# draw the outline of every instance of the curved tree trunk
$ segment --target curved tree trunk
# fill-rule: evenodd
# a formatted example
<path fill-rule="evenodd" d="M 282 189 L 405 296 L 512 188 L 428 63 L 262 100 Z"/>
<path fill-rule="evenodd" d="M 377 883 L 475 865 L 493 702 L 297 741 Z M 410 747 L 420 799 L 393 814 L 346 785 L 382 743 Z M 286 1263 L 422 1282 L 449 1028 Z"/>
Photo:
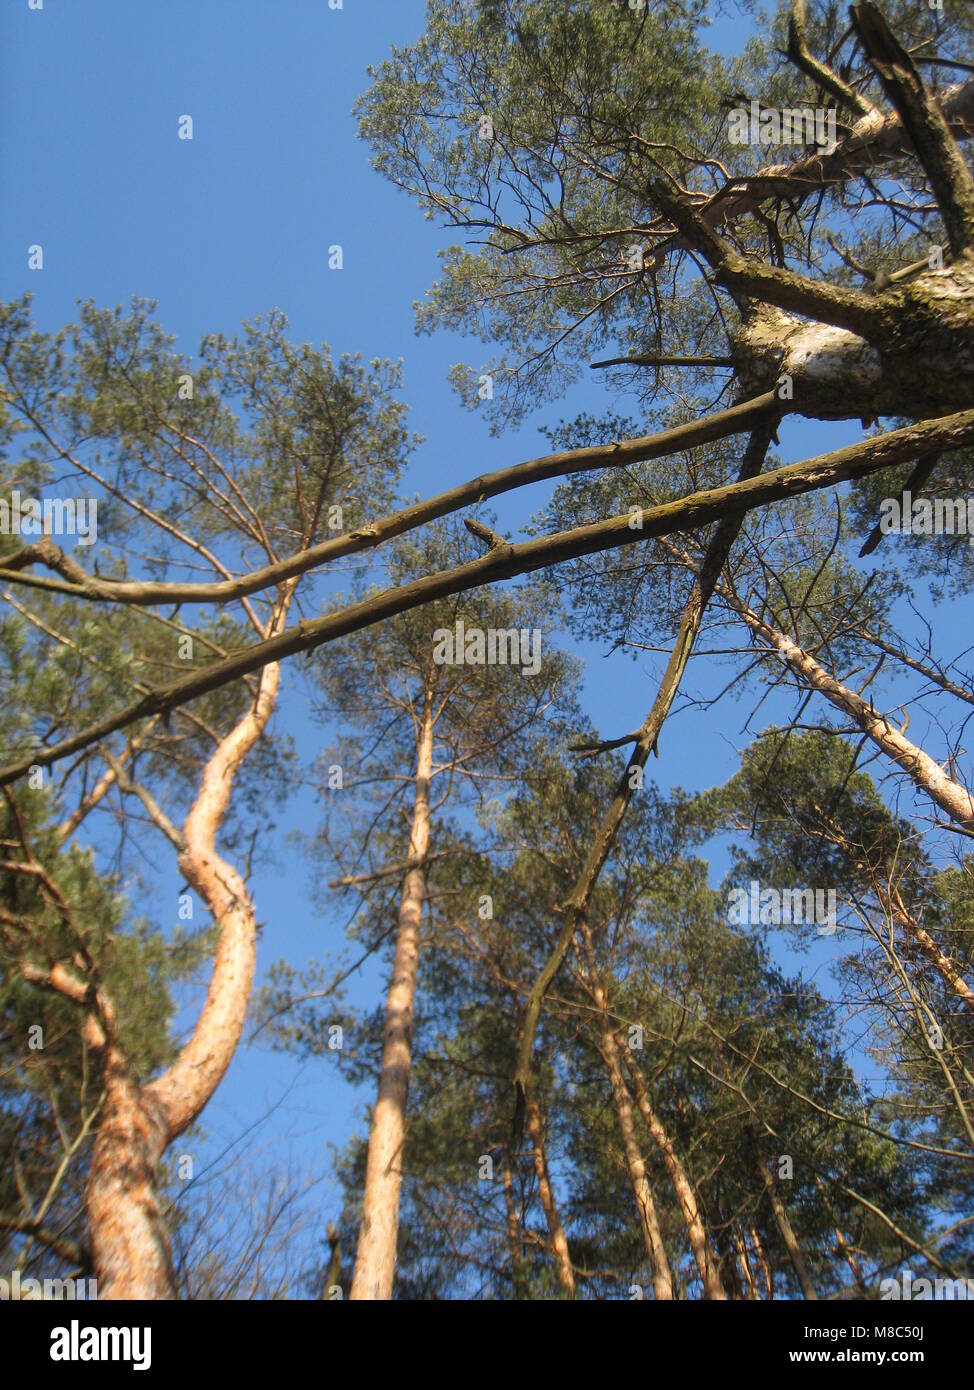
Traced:
<path fill-rule="evenodd" d="M 201 789 L 183 827 L 179 866 L 188 883 L 196 890 L 219 929 L 219 939 L 205 1004 L 193 1033 L 170 1069 L 143 1087 L 132 1078 L 123 1053 L 114 1038 L 106 1044 L 105 1108 L 93 1151 L 87 1200 L 90 1235 L 100 1299 L 168 1299 L 176 1297 L 171 1250 L 156 1184 L 157 1169 L 167 1146 L 198 1117 L 226 1072 L 243 1032 L 257 954 L 255 909 L 241 875 L 215 851 L 215 837 L 227 809 L 235 773 L 265 729 L 276 702 L 281 667 L 276 663 L 262 669 L 256 702 L 218 746 L 204 769 Z M 287 594 L 275 619 L 274 630 L 283 628 L 289 598 Z"/>
<path fill-rule="evenodd" d="M 362 1214 L 351 1294 L 352 1300 L 388 1300 L 392 1298 L 398 1233 L 402 1151 L 405 1135 L 420 927 L 425 896 L 425 868 L 421 862 L 427 854 L 430 832 L 429 794 L 432 765 L 434 715 L 432 691 L 427 688 L 418 739 L 414 805 L 408 859 L 416 865 L 406 873 L 401 894 L 393 969 L 387 997 L 384 1040 L 377 1098 L 370 1130 Z"/>

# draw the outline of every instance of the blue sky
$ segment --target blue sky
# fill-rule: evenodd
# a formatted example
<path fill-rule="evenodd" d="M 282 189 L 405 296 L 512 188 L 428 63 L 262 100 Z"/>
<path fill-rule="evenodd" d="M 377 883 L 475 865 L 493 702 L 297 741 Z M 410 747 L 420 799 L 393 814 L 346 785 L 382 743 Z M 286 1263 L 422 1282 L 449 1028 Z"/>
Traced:
<path fill-rule="evenodd" d="M 323 0 L 44 0 L 43 10 L 29 10 L 26 0 L 7 0 L 0 12 L 0 168 L 4 204 L 0 229 L 0 295 L 8 299 L 31 288 L 38 326 L 53 330 L 73 317 L 79 297 L 113 305 L 137 294 L 159 300 L 158 320 L 191 353 L 205 332 L 234 332 L 244 320 L 277 305 L 287 313 L 295 340 L 327 341 L 334 351 L 404 359 L 403 397 L 412 404 L 410 427 L 427 437 L 409 472 L 408 487 L 425 493 L 544 450 L 534 427 L 494 440 L 481 420 L 461 408 L 445 379 L 450 363 L 479 350 L 444 334 L 415 338 L 412 305 L 436 275 L 436 249 L 450 240 L 370 168 L 349 109 L 367 85 L 366 66 L 422 32 L 422 0 L 346 0 L 339 11 Z M 244 1047 L 204 1118 L 210 1154 L 233 1140 L 255 1149 L 254 1162 L 325 1167 L 329 1145 L 345 1143 L 363 1100 L 337 1079 L 330 1061 L 307 1064 Z M 262 965 L 283 956 L 299 966 L 339 943 L 341 925 L 314 914 L 304 865 L 291 860 L 289 872 L 263 866 L 253 885 L 263 923 Z M 735 768 L 745 706 L 729 706 L 703 738 L 698 716 L 676 717 L 663 739 L 664 756 L 652 769 L 663 782 L 702 787 L 725 779 Z M 642 721 L 661 659 L 605 663 L 593 648 L 586 683 L 588 710 L 603 730 L 613 734 Z M 785 462 L 848 438 L 836 429 L 804 424 L 781 436 Z M 545 414 L 548 425 L 580 409 L 633 408 L 593 382 Z M 544 488 L 498 507 L 503 521 L 513 529 L 548 493 Z M 296 796 L 279 822 L 279 831 L 310 825 L 315 812 L 307 797 Z M 372 1003 L 380 984 L 374 970 L 365 973 L 352 997 Z M 44 245 L 44 271 L 27 271 L 27 247 Z M 301 728 L 292 690 L 277 718 Z M 714 32 L 738 43 L 744 26 L 732 18 Z M 194 140 L 177 139 L 177 123 L 184 113 L 194 118 Z M 344 270 L 328 270 L 328 246 L 343 246 Z M 272 1112 L 257 1138 L 240 1139 L 263 1111 Z"/>

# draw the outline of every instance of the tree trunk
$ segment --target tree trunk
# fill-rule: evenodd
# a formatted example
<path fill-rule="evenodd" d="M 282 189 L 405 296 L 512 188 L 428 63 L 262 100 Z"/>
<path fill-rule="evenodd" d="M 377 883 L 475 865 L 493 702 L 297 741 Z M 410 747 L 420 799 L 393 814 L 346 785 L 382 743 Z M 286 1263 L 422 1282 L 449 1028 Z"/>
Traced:
<path fill-rule="evenodd" d="M 863 1301 L 867 1298 L 868 1294 L 861 1270 L 853 1249 L 846 1239 L 836 1219 L 834 1211 L 831 1207 L 825 1187 L 820 1177 L 816 1177 L 816 1185 L 823 1201 L 830 1205 L 833 1228 L 836 1238 L 836 1252 L 846 1260 L 852 1274 L 858 1295 Z"/>
<path fill-rule="evenodd" d="M 968 985 L 955 961 L 944 954 L 940 947 L 907 908 L 897 888 L 887 889 L 882 883 L 876 882 L 875 890 L 882 906 L 901 926 L 920 951 L 969 1011 L 974 1011 L 974 990 Z"/>
<path fill-rule="evenodd" d="M 175 1298 L 171 1250 L 157 1189 L 157 1168 L 167 1146 L 198 1117 L 222 1079 L 238 1045 L 246 1017 L 255 964 L 257 916 L 241 875 L 215 851 L 215 836 L 227 809 L 236 770 L 264 731 L 275 705 L 281 669 L 275 663 L 262 670 L 255 704 L 221 742 L 205 767 L 200 791 L 184 825 L 179 866 L 188 883 L 196 890 L 219 929 L 218 944 L 205 1004 L 191 1037 L 171 1067 L 143 1087 L 131 1077 L 125 1057 L 114 1038 L 106 1040 L 105 1110 L 94 1146 L 87 1196 L 89 1227 L 100 1300 Z M 285 620 L 289 594 L 278 611 L 272 630 L 279 630 Z"/>
<path fill-rule="evenodd" d="M 639 781 L 632 773 L 642 773 L 652 751 L 658 752 L 658 738 L 678 690 L 709 601 L 743 523 L 743 513 L 733 512 L 720 518 L 685 605 L 677 636 L 650 712 L 640 729 L 625 771 L 602 818 L 576 882 L 562 904 L 567 917 L 554 950 L 539 975 L 528 997 L 515 1078 L 520 1104 L 530 1083 L 531 1053 L 544 997 L 569 951 L 587 911 L 591 896 Z M 741 482 L 753 478 L 761 471 L 775 426 L 775 417 L 758 422 L 752 429 L 739 473 Z M 630 742 L 628 737 L 609 743 L 610 748 Z"/>
<path fill-rule="evenodd" d="M 104 1110 L 93 1150 L 88 1186 L 87 1203 L 91 1247 L 99 1300 L 122 1299 L 168 1300 L 176 1296 L 170 1241 L 156 1185 L 157 1168 L 168 1141 L 167 1123 L 159 1107 L 153 1104 L 130 1075 L 125 1058 L 114 1043 L 106 1048 Z"/>
<path fill-rule="evenodd" d="M 806 1300 L 816 1301 L 818 1296 L 806 1264 L 803 1253 L 770 1173 L 758 1159 L 758 1170 L 765 1185 L 777 1224 L 803 1294 Z"/>
<path fill-rule="evenodd" d="M 427 854 L 430 832 L 429 794 L 432 763 L 434 717 L 432 691 L 427 688 L 418 738 L 414 804 L 408 858 L 416 864 L 405 876 L 401 896 L 393 968 L 387 997 L 384 1039 L 377 1100 L 371 1122 L 361 1223 L 351 1294 L 353 1300 L 390 1300 L 392 1295 L 396 1259 L 402 1155 L 411 1060 L 414 1003 L 420 931 L 425 892 L 425 867 L 421 862 Z"/>
<path fill-rule="evenodd" d="M 923 791 L 955 821 L 966 827 L 974 826 L 974 797 L 968 789 L 944 772 L 943 767 L 899 731 L 892 728 L 884 715 L 876 712 L 872 704 L 836 679 L 808 653 L 747 606 L 727 583 L 720 583 L 721 595 L 755 635 L 768 643 L 814 689 L 855 722 L 880 749 L 910 775 L 918 789 Z M 967 1009 L 974 1011 L 974 993 L 955 961 L 948 956 L 905 906 L 898 892 L 888 892 L 877 879 L 872 885 L 884 910 L 895 918 Z M 681 557 L 691 570 L 699 572 L 700 568 L 684 551 Z"/>
<path fill-rule="evenodd" d="M 644 1242 L 653 1272 L 653 1285 L 656 1301 L 670 1301 L 674 1298 L 671 1272 L 663 1243 L 654 1201 L 636 1136 L 631 1102 L 624 1082 L 614 1039 L 602 1053 L 608 1072 L 629 1175 L 634 1194 Z"/>
<path fill-rule="evenodd" d="M 742 1230 L 735 1228 L 733 1239 L 734 1245 L 738 1253 L 739 1263 L 746 1289 L 746 1301 L 759 1301 L 759 1296 L 747 1249 L 746 1241 Z"/>
<path fill-rule="evenodd" d="M 752 1225 L 749 1231 L 757 1262 L 764 1279 L 768 1300 L 774 1301 L 774 1276 L 764 1252 L 763 1246 L 756 1228 Z"/>
<path fill-rule="evenodd" d="M 531 1139 L 540 1197 L 553 1247 L 559 1284 L 568 1297 L 573 1298 L 575 1294 L 575 1284 L 567 1239 L 561 1220 L 550 1179 L 545 1150 L 543 1128 L 538 1102 L 533 1093 L 533 1088 L 529 1088 L 526 1103 L 526 1116 L 528 1132 Z"/>
<path fill-rule="evenodd" d="M 703 1284 L 705 1298 L 709 1300 L 726 1300 L 726 1294 L 710 1251 L 695 1192 L 684 1167 L 661 1121 L 652 1108 L 642 1074 L 627 1050 L 625 1060 L 633 1080 L 637 1105 L 653 1140 L 657 1147 L 673 1184 L 682 1210 L 690 1244 Z"/>
<path fill-rule="evenodd" d="M 513 1176 L 510 1151 L 505 1149 L 503 1175 L 503 1186 L 505 1205 L 508 1248 L 511 1267 L 511 1279 L 512 1293 L 516 1299 L 521 1293 L 523 1260 L 522 1255 L 522 1237 L 519 1213 L 514 1199 Z"/>
<path fill-rule="evenodd" d="M 596 971 L 590 931 L 586 919 L 580 918 L 580 930 L 586 967 L 587 984 L 598 1012 L 600 1032 L 600 1050 L 609 1078 L 628 1171 L 635 1198 L 640 1225 L 652 1272 L 654 1292 L 657 1301 L 672 1301 L 674 1296 L 672 1275 L 662 1238 L 654 1200 L 636 1135 L 631 1099 L 624 1078 L 617 1045 L 609 1016 L 606 998 Z"/>
<path fill-rule="evenodd" d="M 890 758 L 955 822 L 974 829 L 974 797 L 968 789 L 948 775 L 937 762 L 895 728 L 867 701 L 826 671 L 811 655 L 749 608 L 723 585 L 721 592 L 751 630 L 780 654 L 804 681 L 848 717 Z"/>

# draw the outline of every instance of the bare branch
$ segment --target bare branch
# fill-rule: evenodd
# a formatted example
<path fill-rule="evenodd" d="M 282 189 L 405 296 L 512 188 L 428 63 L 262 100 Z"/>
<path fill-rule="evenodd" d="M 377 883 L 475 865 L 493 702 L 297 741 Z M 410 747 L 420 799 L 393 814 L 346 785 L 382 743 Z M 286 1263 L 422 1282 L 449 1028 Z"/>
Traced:
<path fill-rule="evenodd" d="M 89 576 L 47 538 L 5 559 L 0 580 L 23 584 L 85 599 L 139 605 L 175 602 L 227 603 L 265 589 L 337 559 L 363 551 L 465 507 L 527 485 L 559 476 L 651 460 L 745 431 L 765 413 L 784 408 L 771 391 L 703 419 L 635 439 L 546 455 L 524 463 L 481 475 L 447 491 L 382 518 L 344 536 L 337 537 L 235 579 L 206 583 L 171 583 L 140 581 L 111 581 Z M 71 582 L 53 581 L 25 574 L 23 569 L 38 561 L 65 575 Z"/>
<path fill-rule="evenodd" d="M 395 587 L 322 618 L 305 622 L 165 686 L 157 687 L 135 702 L 53 747 L 38 749 L 31 755 L 0 769 L 0 786 L 7 785 L 37 766 L 48 766 L 107 737 L 111 733 L 163 711 L 179 708 L 192 700 L 290 655 L 313 652 L 320 646 L 438 599 L 587 555 L 705 526 L 721 520 L 729 510 L 750 510 L 869 474 L 913 458 L 958 448 L 974 440 L 974 409 L 894 431 L 745 481 L 701 491 L 678 500 L 495 551 L 466 564 Z"/>

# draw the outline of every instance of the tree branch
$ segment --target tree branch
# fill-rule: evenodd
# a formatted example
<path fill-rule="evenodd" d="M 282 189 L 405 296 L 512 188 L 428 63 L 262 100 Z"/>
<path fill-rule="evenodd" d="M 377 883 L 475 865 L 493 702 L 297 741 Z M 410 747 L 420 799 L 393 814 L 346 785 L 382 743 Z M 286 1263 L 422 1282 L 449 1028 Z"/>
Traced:
<path fill-rule="evenodd" d="M 868 100 L 845 82 L 829 67 L 814 57 L 808 45 L 806 35 L 806 9 L 805 0 L 791 0 L 791 12 L 789 20 L 788 56 L 790 61 L 832 95 L 844 106 L 862 116 L 869 116 L 875 110 Z"/>
<path fill-rule="evenodd" d="M 715 272 L 714 278 L 738 297 L 745 296 L 852 331 L 868 339 L 876 334 L 881 317 L 876 298 L 864 292 L 814 280 L 786 269 L 746 259 L 719 237 L 699 210 L 688 200 L 678 195 L 661 179 L 652 183 L 653 198 L 689 244 L 699 251 Z"/>
<path fill-rule="evenodd" d="M 735 365 L 734 359 L 729 356 L 636 355 L 611 358 L 590 363 L 590 369 L 594 370 L 623 365 L 657 368 L 667 366 L 696 367 L 719 367 L 730 368 Z"/>
<path fill-rule="evenodd" d="M 454 488 L 379 519 L 351 533 L 324 542 L 238 578 L 208 583 L 176 583 L 93 579 L 47 538 L 6 558 L 0 572 L 0 582 L 18 583 L 84 599 L 139 605 L 194 602 L 227 603 L 265 589 L 337 559 L 360 552 L 465 507 L 533 483 L 574 473 L 647 461 L 746 431 L 760 416 L 783 406 L 771 391 L 700 420 L 631 440 L 550 454 L 513 466 L 481 475 Z M 28 565 L 39 562 L 71 577 L 70 582 L 54 581 L 23 573 Z"/>
<path fill-rule="evenodd" d="M 498 550 L 450 570 L 440 572 L 385 591 L 323 618 L 307 621 L 170 684 L 152 689 L 141 699 L 53 747 L 42 748 L 0 770 L 0 787 L 12 783 L 35 766 L 49 766 L 140 720 L 173 709 L 290 655 L 312 652 L 320 646 L 441 598 L 577 558 L 718 522 L 730 509 L 745 511 L 870 474 L 910 459 L 959 448 L 974 441 L 974 409 L 894 431 L 748 480 L 697 492 L 678 500 Z"/>
<path fill-rule="evenodd" d="M 927 90 L 913 60 L 892 32 L 879 9 L 867 0 L 851 8 L 852 22 L 888 97 L 895 107 L 905 130 L 932 185 L 944 222 L 952 254 L 957 256 L 974 246 L 974 180 L 939 108 Z"/>

